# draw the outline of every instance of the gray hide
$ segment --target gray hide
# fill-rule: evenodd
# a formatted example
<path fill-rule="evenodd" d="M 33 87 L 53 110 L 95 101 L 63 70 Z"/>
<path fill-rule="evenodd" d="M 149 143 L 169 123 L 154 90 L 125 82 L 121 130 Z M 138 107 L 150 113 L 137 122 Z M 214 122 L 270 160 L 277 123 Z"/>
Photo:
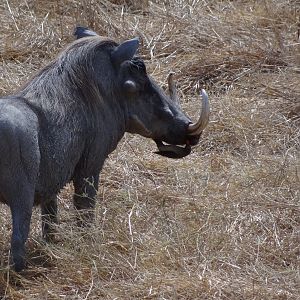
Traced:
<path fill-rule="evenodd" d="M 20 272 L 25 266 L 25 243 L 28 236 L 33 205 L 41 205 L 43 237 L 48 241 L 52 235 L 51 223 L 57 222 L 57 211 L 56 194 L 71 180 L 75 187 L 74 204 L 75 208 L 82 212 L 83 221 L 92 217 L 86 210 L 94 207 L 100 171 L 106 158 L 115 148 L 126 131 L 139 134 L 153 139 L 158 143 L 166 142 L 172 145 L 196 145 L 200 136 L 188 136 L 187 128 L 191 122 L 180 109 L 158 86 L 147 74 L 144 62 L 136 54 L 139 43 L 137 39 L 130 40 L 119 45 L 113 40 L 101 38 L 86 28 L 78 27 L 75 33 L 80 38 L 67 47 L 55 60 L 40 71 L 15 94 L 0 98 L 0 201 L 9 205 L 12 214 L 13 228 L 11 241 L 12 261 L 16 270 Z M 174 153 L 170 152 L 162 155 L 173 157 Z"/>

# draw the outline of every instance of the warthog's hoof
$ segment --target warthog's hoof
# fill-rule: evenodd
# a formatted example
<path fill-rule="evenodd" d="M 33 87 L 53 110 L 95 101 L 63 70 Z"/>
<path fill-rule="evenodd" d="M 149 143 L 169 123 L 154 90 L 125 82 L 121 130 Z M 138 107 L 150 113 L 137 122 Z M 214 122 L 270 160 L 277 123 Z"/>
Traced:
<path fill-rule="evenodd" d="M 19 260 L 21 261 L 15 262 L 14 266 L 14 270 L 17 272 L 19 272 L 23 270 L 23 268 L 24 270 L 26 266 L 24 260 Z"/>
<path fill-rule="evenodd" d="M 10 260 L 12 260 L 11 263 L 13 267 L 13 269 L 17 272 L 19 272 L 23 270 L 26 266 L 24 256 L 18 255 L 14 255 L 14 257 Z"/>
<path fill-rule="evenodd" d="M 15 271 L 18 272 L 22 271 L 26 266 L 24 256 L 25 258 L 25 248 L 23 243 L 19 240 L 14 240 L 11 244 L 11 252 L 12 254 L 11 258 L 11 262 Z"/>

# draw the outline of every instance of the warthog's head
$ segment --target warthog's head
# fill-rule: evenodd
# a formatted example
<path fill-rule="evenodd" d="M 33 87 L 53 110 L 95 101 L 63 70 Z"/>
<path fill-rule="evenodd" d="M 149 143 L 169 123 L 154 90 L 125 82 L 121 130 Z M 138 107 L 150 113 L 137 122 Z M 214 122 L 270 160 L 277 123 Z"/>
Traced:
<path fill-rule="evenodd" d="M 136 55 L 139 43 L 138 39 L 133 39 L 124 42 L 111 51 L 111 59 L 117 73 L 118 83 L 124 103 L 127 119 L 126 131 L 132 133 L 136 133 L 154 140 L 158 147 L 157 153 L 161 155 L 173 158 L 180 158 L 188 155 L 191 151 L 191 146 L 196 145 L 199 141 L 200 136 L 207 124 L 209 119 L 209 107 L 208 98 L 206 92 L 202 89 L 202 110 L 198 121 L 194 123 L 183 113 L 180 107 L 173 79 L 173 73 L 168 76 L 169 96 L 163 91 L 147 73 L 143 60 Z M 86 28 L 81 27 L 77 27 L 75 33 L 78 38 L 98 35 L 96 33 Z"/>

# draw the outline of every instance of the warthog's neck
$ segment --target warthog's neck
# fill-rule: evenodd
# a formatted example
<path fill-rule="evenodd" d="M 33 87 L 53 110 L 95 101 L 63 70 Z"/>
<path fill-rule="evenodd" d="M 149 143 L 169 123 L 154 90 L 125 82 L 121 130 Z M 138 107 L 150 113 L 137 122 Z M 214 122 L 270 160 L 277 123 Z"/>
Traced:
<path fill-rule="evenodd" d="M 108 154 L 114 150 L 121 139 L 124 136 L 126 128 L 126 112 L 122 106 L 119 101 L 115 101 L 114 103 L 109 101 L 103 106 L 99 112 L 100 119 L 100 135 L 104 135 L 108 148 L 106 149 L 110 152 Z"/>

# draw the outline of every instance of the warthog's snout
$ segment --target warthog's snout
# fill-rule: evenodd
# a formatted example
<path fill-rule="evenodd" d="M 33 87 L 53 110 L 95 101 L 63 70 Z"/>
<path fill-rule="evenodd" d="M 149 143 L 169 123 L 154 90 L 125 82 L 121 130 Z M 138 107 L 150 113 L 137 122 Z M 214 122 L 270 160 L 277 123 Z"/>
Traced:
<path fill-rule="evenodd" d="M 206 91 L 203 88 L 201 91 L 202 103 L 202 107 L 200 116 L 197 122 L 194 123 L 190 122 L 187 127 L 186 132 L 186 136 L 184 146 L 175 145 L 171 144 L 166 144 L 162 141 L 156 139 L 155 141 L 159 151 L 156 152 L 157 154 L 171 158 L 181 158 L 186 156 L 191 153 L 191 146 L 194 146 L 198 144 L 201 135 L 203 131 L 207 125 L 209 121 L 210 108 L 208 98 Z M 173 73 L 170 73 L 168 77 L 168 85 L 170 97 L 175 104 L 180 108 L 180 105 L 175 86 L 173 79 Z"/>

